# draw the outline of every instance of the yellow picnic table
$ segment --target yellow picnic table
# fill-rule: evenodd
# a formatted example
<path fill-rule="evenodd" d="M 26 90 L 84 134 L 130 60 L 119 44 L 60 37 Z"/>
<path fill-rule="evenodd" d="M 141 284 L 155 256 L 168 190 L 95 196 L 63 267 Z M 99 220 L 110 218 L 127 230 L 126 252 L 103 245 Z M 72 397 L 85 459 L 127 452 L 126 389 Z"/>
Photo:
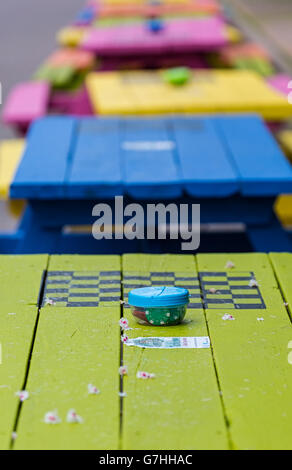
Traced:
<path fill-rule="evenodd" d="M 292 115 L 291 107 L 285 96 L 271 87 L 255 72 L 249 70 L 200 69 L 190 72 L 190 77 L 185 84 L 178 86 L 169 82 L 167 70 L 147 70 L 112 72 L 93 72 L 88 75 L 86 81 L 89 94 L 93 108 L 96 114 L 108 115 L 125 114 L 154 114 L 183 112 L 188 113 L 209 114 L 254 112 L 259 114 L 267 120 L 284 120 Z"/>

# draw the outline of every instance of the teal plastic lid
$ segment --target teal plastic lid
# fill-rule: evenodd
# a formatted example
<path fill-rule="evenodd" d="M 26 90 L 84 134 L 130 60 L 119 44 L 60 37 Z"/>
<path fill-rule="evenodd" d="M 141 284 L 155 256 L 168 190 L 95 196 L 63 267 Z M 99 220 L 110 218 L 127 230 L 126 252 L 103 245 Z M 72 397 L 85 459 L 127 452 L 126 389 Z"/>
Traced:
<path fill-rule="evenodd" d="M 166 307 L 179 306 L 184 305 L 189 303 L 189 293 L 187 289 L 178 287 L 166 286 L 155 286 L 151 287 L 146 287 L 134 289 L 129 293 L 129 297 L 128 301 L 130 305 L 137 307 Z"/>

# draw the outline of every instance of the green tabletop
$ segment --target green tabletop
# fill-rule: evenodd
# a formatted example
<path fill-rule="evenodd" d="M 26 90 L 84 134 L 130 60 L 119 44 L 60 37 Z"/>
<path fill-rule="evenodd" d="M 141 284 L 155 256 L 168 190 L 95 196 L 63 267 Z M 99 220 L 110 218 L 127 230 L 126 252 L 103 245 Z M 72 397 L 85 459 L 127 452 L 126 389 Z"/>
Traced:
<path fill-rule="evenodd" d="M 291 403 L 292 365 L 288 355 L 292 350 L 291 312 L 292 298 L 292 254 L 266 254 L 163 255 L 85 256 L 0 256 L 0 340 L 1 346 L 0 381 L 0 449 L 288 449 L 292 449 L 292 407 Z M 127 304 L 127 295 L 132 288 L 147 285 L 175 285 L 189 288 L 191 298 L 185 321 L 178 326 L 166 327 L 143 326 L 135 323 Z M 211 347 L 203 349 L 148 349 L 122 344 L 119 321 L 122 316 L 127 318 L 131 329 L 126 332 L 129 338 L 210 336 Z M 45 423 L 45 414 L 55 409 L 60 420 L 58 424 Z M 72 423 L 67 420 L 68 411 L 73 409 L 82 418 L 82 422 Z M 155 374 L 154 378 L 144 380 L 136 377 L 139 370 Z M 30 395 L 21 403 L 15 392 L 26 389 Z M 120 378 L 119 368 L 122 364 L 128 367 L 128 374 Z M 100 394 L 89 394 L 88 384 L 98 387 Z"/>

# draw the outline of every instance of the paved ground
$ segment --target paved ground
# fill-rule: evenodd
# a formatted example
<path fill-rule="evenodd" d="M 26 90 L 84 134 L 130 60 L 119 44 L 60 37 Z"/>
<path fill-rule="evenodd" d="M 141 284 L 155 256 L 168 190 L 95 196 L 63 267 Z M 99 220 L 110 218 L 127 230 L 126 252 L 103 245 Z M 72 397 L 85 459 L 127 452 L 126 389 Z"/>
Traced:
<path fill-rule="evenodd" d="M 19 81 L 29 79 L 32 73 L 46 56 L 54 49 L 55 43 L 55 34 L 58 29 L 64 25 L 69 24 L 79 10 L 85 4 L 85 0 L 51 0 L 47 1 L 43 0 L 1 0 L 0 5 L 0 79 L 2 84 L 3 92 L 3 99 L 14 85 Z M 0 138 L 11 136 L 11 132 L 0 125 Z"/>
<path fill-rule="evenodd" d="M 287 73 L 292 74 L 292 0 L 221 0 L 222 3 L 229 4 L 232 10 L 237 11 L 239 21 L 246 33 L 256 41 L 263 44 L 269 49 L 271 54 L 281 68 L 285 69 Z"/>
<path fill-rule="evenodd" d="M 55 48 L 55 34 L 58 29 L 63 26 L 70 23 L 80 9 L 85 4 L 85 0 L 51 0 L 47 1 L 43 0 L 2 0 L 0 3 L 0 82 L 2 83 L 3 97 L 3 101 L 12 87 L 20 81 L 28 80 L 33 72 L 47 55 Z M 13 231 L 17 223 L 17 221 L 9 215 L 6 204 L 0 201 L 0 227 L 1 231 L 9 232 Z M 14 136 L 13 132 L 0 124 L 0 139 Z"/>
<path fill-rule="evenodd" d="M 261 23 L 272 39 L 286 52 L 292 56 L 292 0 L 242 0 L 243 4 L 250 9 Z"/>

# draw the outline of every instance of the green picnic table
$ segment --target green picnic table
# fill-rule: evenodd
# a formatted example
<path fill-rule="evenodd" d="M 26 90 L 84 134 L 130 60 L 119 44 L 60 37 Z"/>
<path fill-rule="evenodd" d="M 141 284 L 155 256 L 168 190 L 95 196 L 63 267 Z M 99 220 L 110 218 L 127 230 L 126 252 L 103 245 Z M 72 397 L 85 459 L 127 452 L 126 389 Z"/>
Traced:
<path fill-rule="evenodd" d="M 142 255 L 104 256 L 54 255 L 0 256 L 0 449 L 221 449 L 292 449 L 292 332 L 291 327 L 292 283 L 292 254 L 250 254 L 172 255 Z M 135 285 L 182 285 L 190 290 L 191 298 L 185 321 L 180 326 L 156 327 L 137 325 L 127 304 L 127 294 Z M 202 349 L 145 349 L 121 343 L 120 317 L 126 317 L 132 329 L 126 332 L 129 337 L 210 336 L 211 347 Z M 74 409 L 83 422 L 67 422 L 68 411 Z M 155 374 L 155 378 L 144 380 L 137 378 L 138 370 Z M 48 412 L 54 412 L 60 421 L 56 424 L 47 424 Z M 128 367 L 128 375 L 120 377 L 119 368 L 122 364 Z M 22 402 L 16 392 L 26 390 L 29 395 Z M 249 279 L 256 279 L 256 285 L 251 288 Z M 101 391 L 97 394 L 88 392 L 95 387 Z"/>

